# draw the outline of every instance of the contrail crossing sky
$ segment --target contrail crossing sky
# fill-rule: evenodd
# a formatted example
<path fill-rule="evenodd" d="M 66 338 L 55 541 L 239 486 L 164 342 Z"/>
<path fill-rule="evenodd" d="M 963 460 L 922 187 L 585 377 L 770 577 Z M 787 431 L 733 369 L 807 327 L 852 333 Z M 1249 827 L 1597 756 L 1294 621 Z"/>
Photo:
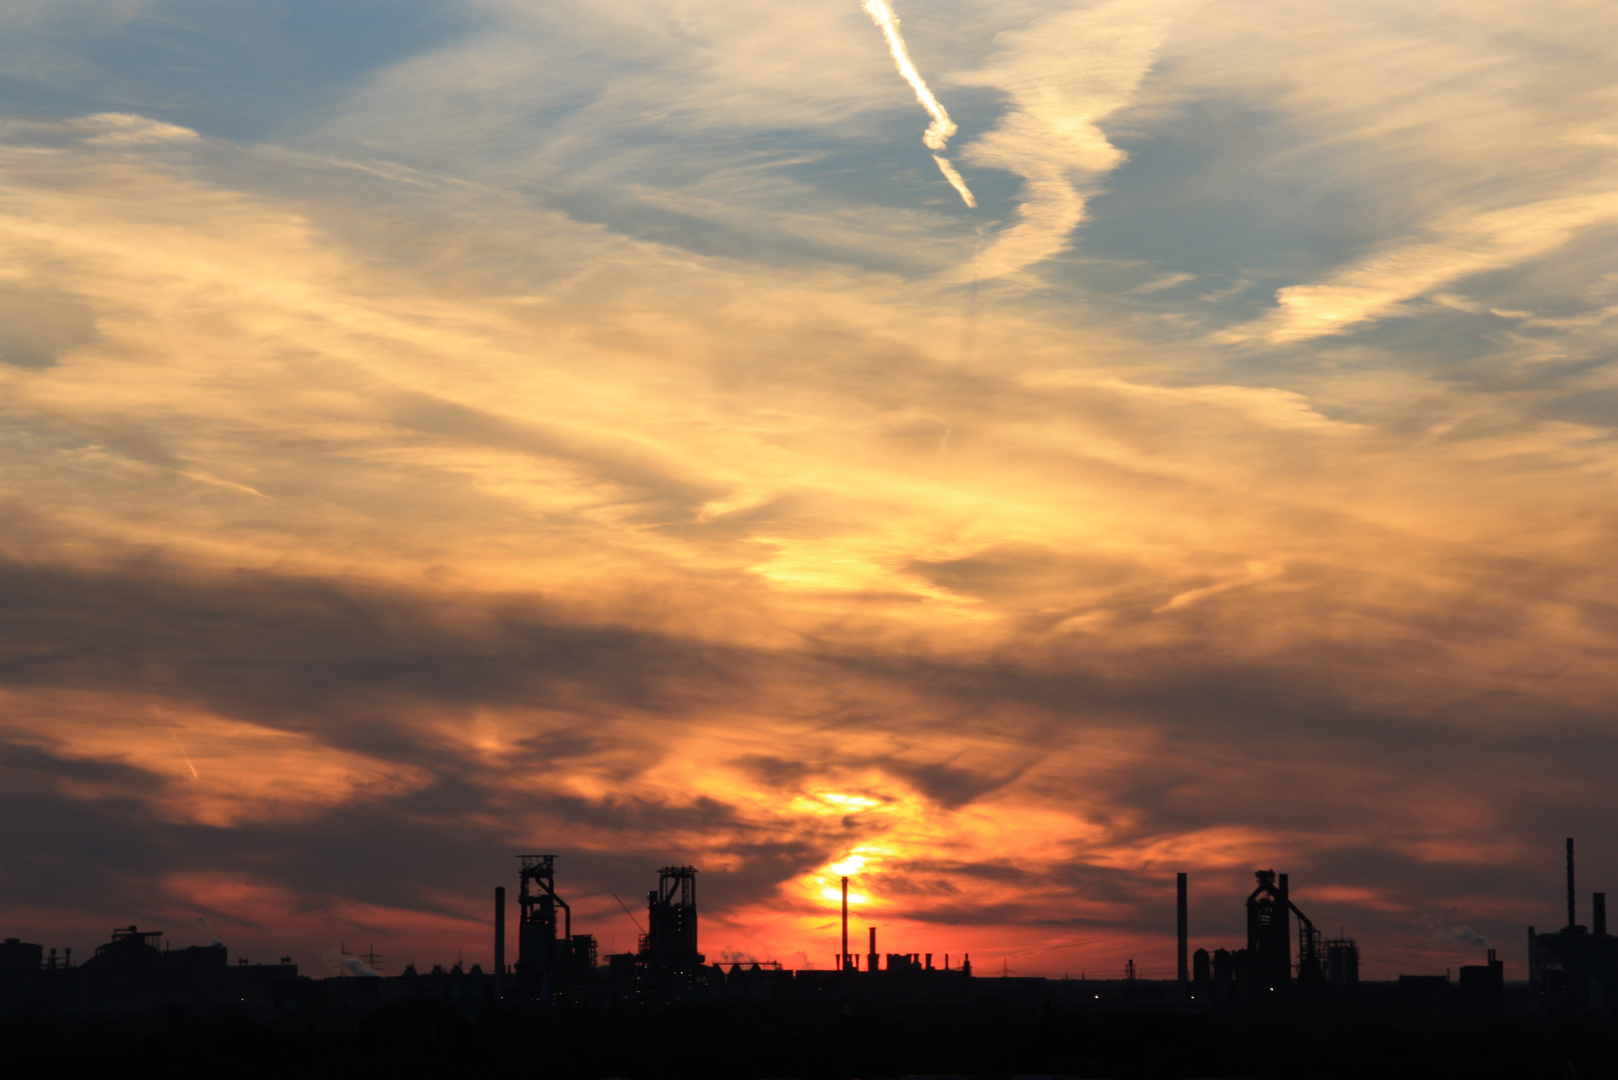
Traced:
<path fill-rule="evenodd" d="M 863 0 L 863 8 L 883 33 L 898 71 L 913 89 L 918 100 L 933 119 L 923 135 L 924 144 L 933 151 L 934 160 L 943 175 L 970 208 L 976 208 L 977 202 L 958 170 L 942 154 L 950 138 L 958 129 L 943 106 L 933 94 L 911 60 L 899 28 L 899 20 L 886 0 Z"/>

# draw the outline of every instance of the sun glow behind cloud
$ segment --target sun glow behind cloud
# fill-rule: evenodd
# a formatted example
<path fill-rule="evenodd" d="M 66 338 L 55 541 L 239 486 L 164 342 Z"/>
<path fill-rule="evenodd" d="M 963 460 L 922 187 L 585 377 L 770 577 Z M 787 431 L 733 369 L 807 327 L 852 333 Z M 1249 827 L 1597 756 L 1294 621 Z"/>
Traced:
<path fill-rule="evenodd" d="M 1534 922 L 1540 845 L 1573 830 L 1610 844 L 1610 746 L 1614 314 L 1610 14 L 1593 5 L 1442 4 L 1423 22 L 1400 5 L 1232 2 L 948 5 L 905 11 L 909 47 L 954 109 L 985 215 L 982 241 L 914 152 L 915 115 L 858 6 L 482 4 L 456 36 L 405 47 L 304 112 L 285 85 L 277 135 L 220 137 L 235 113 L 193 89 L 185 107 L 148 118 L 110 89 L 138 71 L 79 78 L 94 106 L 49 106 L 0 122 L 0 479 L 8 649 L 0 706 L 8 812 L 5 908 L 34 939 L 206 910 L 242 947 L 324 950 L 367 933 L 420 959 L 482 942 L 483 897 L 519 850 L 556 847 L 581 918 L 632 941 L 616 903 L 670 859 L 701 865 L 708 952 L 829 963 L 842 887 L 897 951 L 965 952 L 1031 972 L 1166 963 L 1172 871 L 1193 871 L 1199 942 L 1229 944 L 1252 869 L 1289 868 L 1306 911 L 1444 967 L 1471 957 L 1432 927 Z M 66 4 L 0 43 L 5 71 L 40 88 L 95 66 Z M 86 876 L 129 910 L 63 910 Z"/>

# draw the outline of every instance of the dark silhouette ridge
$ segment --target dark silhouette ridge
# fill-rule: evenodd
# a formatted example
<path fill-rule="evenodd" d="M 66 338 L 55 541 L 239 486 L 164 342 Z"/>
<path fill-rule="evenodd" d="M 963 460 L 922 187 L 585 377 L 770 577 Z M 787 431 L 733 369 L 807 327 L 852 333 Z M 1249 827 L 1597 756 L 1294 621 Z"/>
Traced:
<path fill-rule="evenodd" d="M 40 1017 L 0 1019 L 7 1074 L 20 1077 L 161 1076 L 229 1076 L 232 1080 L 444 1078 L 582 1080 L 622 1077 L 632 1080 L 853 1080 L 912 1077 L 1111 1077 L 1117 1080 L 1184 1080 L 1189 1077 L 1244 1077 L 1253 1080 L 1343 1080 L 1468 1077 L 1538 1080 L 1610 1076 L 1618 1042 L 1610 1026 L 1563 1022 L 1528 1014 L 1499 1016 L 1444 1009 L 1314 1008 L 1233 1013 L 1155 1012 L 1071 1013 L 1003 1001 L 958 1004 L 745 1002 L 721 1007 L 681 1004 L 649 1008 L 464 1009 L 438 1000 L 392 1004 L 368 1013 L 280 1018 L 257 1024 L 232 1017 Z"/>

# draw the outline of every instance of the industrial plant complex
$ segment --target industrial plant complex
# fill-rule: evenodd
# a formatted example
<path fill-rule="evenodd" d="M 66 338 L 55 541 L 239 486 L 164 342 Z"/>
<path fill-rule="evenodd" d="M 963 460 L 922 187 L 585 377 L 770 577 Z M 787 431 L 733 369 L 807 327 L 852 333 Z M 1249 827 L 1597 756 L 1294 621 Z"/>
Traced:
<path fill-rule="evenodd" d="M 898 1003 L 920 1006 L 995 1000 L 1077 1011 L 1198 1012 L 1363 1004 L 1507 1008 L 1568 1015 L 1610 1015 L 1618 1002 L 1618 938 L 1607 931 L 1604 893 L 1594 893 L 1590 926 L 1577 922 L 1572 839 L 1567 840 L 1566 926 L 1545 934 L 1528 927 L 1528 970 L 1508 988 L 1503 963 L 1491 948 L 1484 963 L 1460 968 L 1457 981 L 1447 975 L 1409 975 L 1392 982 L 1362 982 L 1357 941 L 1347 936 L 1326 937 L 1292 897 L 1288 874 L 1261 869 L 1246 902 L 1246 940 L 1235 947 L 1189 950 L 1187 874 L 1177 875 L 1177 978 L 1169 980 L 1136 979 L 1132 963 L 1119 979 L 1049 979 L 974 972 L 969 956 L 878 952 L 878 928 L 867 927 L 864 954 L 849 950 L 848 879 L 843 879 L 841 945 L 832 968 L 791 971 L 774 962 L 711 964 L 699 947 L 698 869 L 684 865 L 663 867 L 648 896 L 636 950 L 602 956 L 595 935 L 574 930 L 571 907 L 558 889 L 556 855 L 521 855 L 515 899 L 515 950 L 508 951 L 506 886 L 493 889 L 493 964 L 379 974 L 359 957 L 342 976 L 311 978 L 287 957 L 273 963 L 231 962 L 225 945 L 161 948 L 164 932 L 120 927 L 87 958 L 9 937 L 0 946 L 0 1006 L 7 1015 L 125 1014 L 166 1009 L 223 1010 L 268 1016 L 368 1013 L 402 1001 L 433 1000 L 476 1011 L 769 1002 Z"/>

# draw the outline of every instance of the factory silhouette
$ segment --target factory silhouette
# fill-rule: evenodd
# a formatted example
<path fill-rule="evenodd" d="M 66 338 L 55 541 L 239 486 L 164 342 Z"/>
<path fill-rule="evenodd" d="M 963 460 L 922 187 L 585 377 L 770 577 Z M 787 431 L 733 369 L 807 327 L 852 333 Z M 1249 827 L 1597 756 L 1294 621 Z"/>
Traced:
<path fill-rule="evenodd" d="M 648 899 L 636 950 L 602 957 L 593 934 L 573 931 L 571 908 L 557 887 L 556 855 L 521 855 L 515 908 L 515 957 L 507 957 L 507 888 L 493 890 L 493 970 L 474 964 L 381 976 L 360 957 L 350 957 L 344 975 L 315 979 L 302 974 L 289 956 L 270 964 L 230 963 L 225 945 L 160 949 L 163 932 L 121 927 L 86 960 L 10 937 L 0 944 L 0 1010 L 7 1014 L 118 1014 L 164 1009 L 227 1010 L 262 1016 L 361 1014 L 401 1002 L 436 1000 L 468 1009 L 517 1009 L 778 1002 L 904 1003 L 914 1005 L 1002 1001 L 1088 1011 L 1222 1011 L 1311 1006 L 1467 1006 L 1487 1010 L 1514 1007 L 1546 1013 L 1611 1016 L 1618 1003 L 1618 938 L 1607 932 L 1604 893 L 1594 893 L 1591 927 L 1576 921 L 1573 840 L 1567 839 L 1567 926 L 1547 934 L 1528 928 L 1528 979 L 1508 989 L 1503 963 L 1490 948 L 1486 963 L 1461 968 L 1455 983 L 1447 975 L 1407 975 L 1386 983 L 1361 982 L 1357 941 L 1345 936 L 1326 938 L 1292 898 L 1288 874 L 1261 869 L 1246 903 L 1246 944 L 1188 953 L 1188 878 L 1177 875 L 1177 977 L 1171 981 L 1136 978 L 1133 959 L 1120 979 L 1050 979 L 974 973 L 969 956 L 899 953 L 878 954 L 877 928 L 870 926 L 863 956 L 849 949 L 848 878 L 843 879 L 841 946 L 833 968 L 793 971 L 773 962 L 710 964 L 700 949 L 696 867 L 664 866 Z"/>

